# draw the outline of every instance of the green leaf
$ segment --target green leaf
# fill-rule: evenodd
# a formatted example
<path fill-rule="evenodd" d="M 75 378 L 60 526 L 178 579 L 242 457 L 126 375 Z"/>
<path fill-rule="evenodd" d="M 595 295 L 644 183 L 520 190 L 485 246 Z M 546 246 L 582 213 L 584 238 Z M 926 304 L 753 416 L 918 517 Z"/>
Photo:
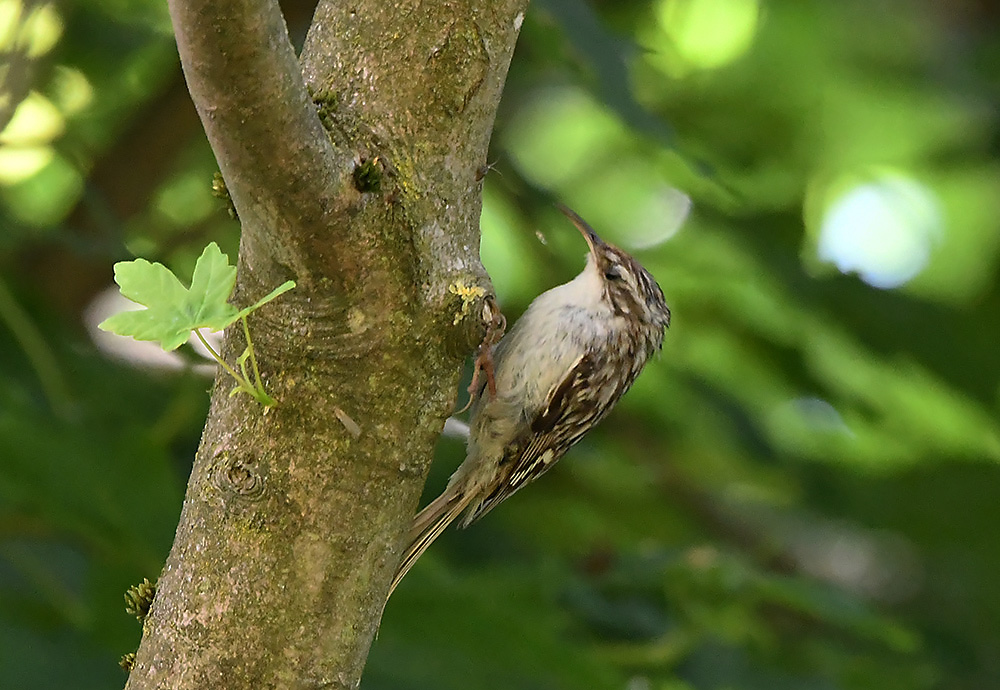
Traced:
<path fill-rule="evenodd" d="M 143 259 L 116 263 L 115 268 L 115 279 L 125 297 L 148 308 L 144 310 L 121 312 L 110 317 L 99 325 L 100 329 L 139 340 L 158 341 L 165 351 L 173 350 L 186 342 L 192 329 L 207 328 L 213 331 L 222 330 L 240 317 L 241 312 L 227 302 L 235 284 L 237 268 L 229 265 L 228 259 L 214 242 L 206 247 L 196 264 L 190 289 L 186 289 L 172 272 L 161 264 L 149 262 Z M 280 294 L 279 289 L 249 310 Z"/>
<path fill-rule="evenodd" d="M 238 310 L 228 303 L 236 281 L 236 267 L 230 265 L 227 257 L 214 242 L 208 245 L 196 263 L 192 278 L 192 285 L 188 294 L 192 298 L 191 303 L 196 309 L 194 319 L 198 324 L 192 328 L 207 327 L 213 331 L 222 330 L 239 318 Z"/>

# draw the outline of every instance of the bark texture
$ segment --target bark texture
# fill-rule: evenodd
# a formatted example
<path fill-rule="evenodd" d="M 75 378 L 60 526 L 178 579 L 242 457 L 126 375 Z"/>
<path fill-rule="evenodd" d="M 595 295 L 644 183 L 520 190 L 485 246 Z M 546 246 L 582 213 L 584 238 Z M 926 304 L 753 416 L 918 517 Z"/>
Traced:
<path fill-rule="evenodd" d="M 280 403 L 267 413 L 245 395 L 230 397 L 231 383 L 219 377 L 173 546 L 162 575 L 127 688 L 357 688 L 399 553 L 401 536 L 413 514 L 436 439 L 454 403 L 461 362 L 482 336 L 481 300 L 467 303 L 457 294 L 459 286 L 491 288 L 479 260 L 480 168 L 485 164 L 490 131 L 527 0 L 385 0 L 325 1 L 319 5 L 300 63 L 274 0 L 169 1 L 188 86 L 240 216 L 242 233 L 236 301 L 246 304 L 290 277 L 299 287 L 250 317 L 250 328 L 267 389 Z M 240 331 L 226 333 L 226 357 L 232 362 L 245 346 Z"/>

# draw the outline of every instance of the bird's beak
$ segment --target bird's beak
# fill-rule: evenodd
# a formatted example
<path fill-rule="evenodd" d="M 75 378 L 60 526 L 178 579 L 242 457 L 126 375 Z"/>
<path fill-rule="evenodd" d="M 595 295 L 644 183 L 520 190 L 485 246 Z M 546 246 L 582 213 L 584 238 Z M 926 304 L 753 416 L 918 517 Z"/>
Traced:
<path fill-rule="evenodd" d="M 558 207 L 561 212 L 569 218 L 584 237 L 592 253 L 596 259 L 598 255 L 597 249 L 606 244 L 586 222 L 576 213 L 560 203 Z"/>

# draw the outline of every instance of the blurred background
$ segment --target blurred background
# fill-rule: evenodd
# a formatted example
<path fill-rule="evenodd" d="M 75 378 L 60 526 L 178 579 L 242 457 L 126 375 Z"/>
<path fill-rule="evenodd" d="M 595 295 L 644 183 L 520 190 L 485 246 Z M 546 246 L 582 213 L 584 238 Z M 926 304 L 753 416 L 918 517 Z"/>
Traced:
<path fill-rule="evenodd" d="M 536 0 L 525 20 L 497 123 L 484 192 L 482 253 L 510 320 L 538 293 L 577 274 L 586 249 L 579 236 L 550 204 L 554 197 L 577 209 L 607 239 L 632 251 L 659 280 L 675 316 L 663 350 L 612 415 L 547 476 L 466 531 L 449 530 L 412 571 L 389 603 L 362 688 L 464 690 L 982 689 L 1000 687 L 1000 424 L 1000 283 L 1000 10 L 988 0 Z M 234 257 L 239 229 L 210 191 L 215 165 L 181 77 L 165 4 L 160 0 L 0 0 L 0 613 L 0 688 L 111 688 L 125 683 L 117 659 L 137 647 L 141 627 L 123 611 L 124 589 L 158 573 L 169 548 L 207 405 L 208 380 L 194 353 L 170 359 L 93 337 L 116 261 L 140 255 L 189 275 L 197 254 L 213 239 Z M 436 494 L 464 455 L 462 441 L 443 437 L 426 493 Z M 291 31 L 301 39 L 313 8 L 306 2 L 284 2 Z"/>

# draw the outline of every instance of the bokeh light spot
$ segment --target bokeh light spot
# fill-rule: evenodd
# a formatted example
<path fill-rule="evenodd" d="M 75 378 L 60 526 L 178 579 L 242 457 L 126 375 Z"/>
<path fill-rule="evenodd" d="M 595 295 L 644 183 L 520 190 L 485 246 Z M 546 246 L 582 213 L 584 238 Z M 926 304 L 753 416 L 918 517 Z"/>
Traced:
<path fill-rule="evenodd" d="M 155 202 L 156 208 L 171 222 L 179 227 L 185 227 L 201 221 L 219 208 L 210 192 L 210 188 L 199 171 L 191 171 L 172 179 L 159 190 Z"/>
<path fill-rule="evenodd" d="M 931 190 L 912 179 L 896 173 L 886 173 L 875 179 L 858 184 L 835 199 L 827 208 L 821 225 L 817 252 L 820 259 L 833 264 L 843 273 L 855 272 L 869 285 L 882 289 L 899 287 L 918 275 L 928 264 L 933 247 L 943 234 L 943 224 L 938 202 Z"/>
<path fill-rule="evenodd" d="M 4 147 L 0 148 L 0 185 L 11 185 L 29 179 L 41 170 L 53 160 L 54 152 L 50 146 L 17 147 L 19 148 Z"/>
<path fill-rule="evenodd" d="M 0 144 L 25 146 L 43 144 L 51 141 L 63 133 L 65 122 L 62 114 L 48 99 L 36 92 L 32 92 L 18 106 L 11 120 L 0 134 Z"/>
<path fill-rule="evenodd" d="M 614 149 L 623 145 L 627 138 L 621 124 L 582 90 L 566 87 L 541 90 L 517 113 L 506 130 L 505 143 L 513 161 L 525 176 L 536 184 L 551 188 L 560 186 Z"/>
<path fill-rule="evenodd" d="M 676 59 L 689 68 L 702 69 L 714 69 L 734 61 L 748 50 L 756 33 L 759 17 L 759 8 L 757 0 L 660 0 L 656 7 L 658 22 L 670 43 Z"/>
<path fill-rule="evenodd" d="M 33 6 L 29 10 L 18 0 L 0 0 L 0 49 L 22 53 L 30 58 L 38 57 L 50 51 L 62 35 L 63 22 L 53 4 L 44 4 Z"/>
<path fill-rule="evenodd" d="M 91 105 L 94 100 L 94 88 L 84 73 L 78 69 L 59 65 L 53 70 L 53 98 L 55 103 L 66 116 L 71 116 L 82 111 Z"/>
<path fill-rule="evenodd" d="M 21 2 L 18 0 L 0 0 L 0 47 L 6 50 L 10 49 L 16 38 L 21 11 Z"/>

